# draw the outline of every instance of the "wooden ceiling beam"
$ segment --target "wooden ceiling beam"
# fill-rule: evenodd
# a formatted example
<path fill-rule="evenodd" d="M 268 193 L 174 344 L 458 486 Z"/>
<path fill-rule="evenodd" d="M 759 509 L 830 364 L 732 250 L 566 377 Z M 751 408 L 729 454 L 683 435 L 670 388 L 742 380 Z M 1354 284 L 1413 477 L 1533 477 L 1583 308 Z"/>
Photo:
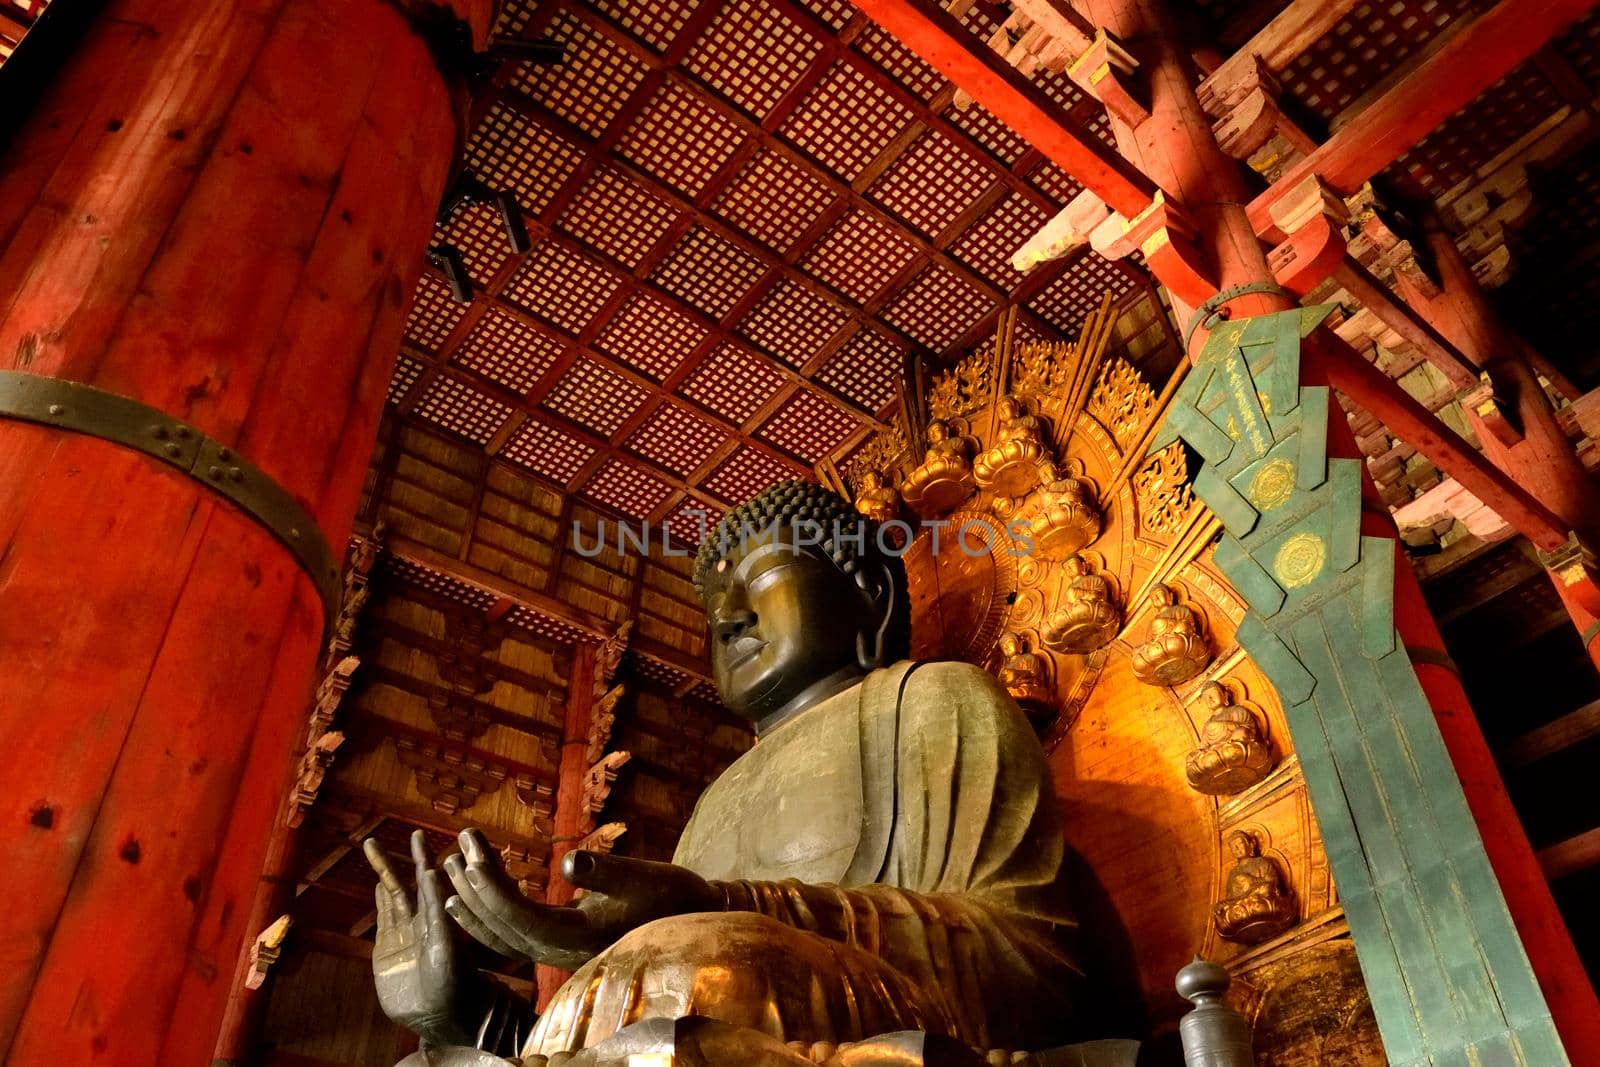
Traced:
<path fill-rule="evenodd" d="M 469 563 L 454 558 L 433 548 L 392 533 L 385 542 L 386 552 L 413 565 L 448 577 L 489 594 L 496 599 L 509 599 L 517 606 L 554 620 L 595 640 L 605 640 L 611 637 L 615 627 L 605 620 L 581 611 L 542 590 L 533 590 Z M 635 633 L 630 643 L 630 650 L 655 660 L 679 673 L 710 682 L 709 666 L 656 639 Z"/>
<path fill-rule="evenodd" d="M 803 272 L 778 253 L 755 240 L 692 199 L 658 179 L 616 151 L 609 152 L 606 161 L 618 171 L 707 230 L 760 261 L 769 268 L 782 270 L 782 277 L 838 306 L 894 343 L 903 346 L 916 345 L 914 340 L 894 327 L 861 314 L 856 302 Z M 524 94 L 510 91 L 503 96 L 506 103 L 550 132 L 589 151 L 595 142 L 582 130 Z M 837 178 L 816 172 L 818 166 L 791 149 L 784 155 L 813 174 L 849 207 L 865 202 Z M 791 380 L 802 380 L 792 367 L 748 340 L 737 338 L 739 344 L 761 356 L 765 362 Z M 653 292 L 702 322 L 710 318 L 662 287 L 651 285 Z M 730 105 L 724 105 L 764 141 L 783 143 L 753 124 Z M 561 237 L 578 245 L 603 262 L 612 262 L 608 256 L 563 233 Z M 685 78 L 698 92 L 710 92 L 700 83 Z M 872 206 L 873 213 L 882 213 L 882 209 Z M 858 408 L 856 414 L 867 414 Z"/>
<path fill-rule="evenodd" d="M 1258 61 L 1274 74 L 1283 72 L 1306 50 L 1334 28 L 1361 0 L 1294 0 L 1206 78 L 1196 90 L 1202 99 L 1220 87 L 1233 85 L 1252 73 Z"/>
<path fill-rule="evenodd" d="M 1290 168 L 1248 206 L 1249 219 L 1258 234 L 1276 243 L 1285 237 L 1271 217 L 1272 208 L 1314 174 L 1340 195 L 1351 195 L 1437 127 L 1534 54 L 1561 31 L 1593 8 L 1595 0 L 1521 0 L 1515 3 L 1497 3 L 1471 20 L 1464 20 L 1445 42 L 1407 70 L 1385 93 L 1365 106 L 1311 154 Z"/>
<path fill-rule="evenodd" d="M 518 773 L 553 783 L 559 778 L 556 768 L 532 764 L 446 736 L 439 731 L 418 727 L 357 705 L 348 709 L 351 724 L 374 731 L 382 738 L 391 739 L 406 737 L 420 742 L 437 743 L 465 752 L 489 765 L 494 765 L 506 771 L 507 782 Z M 558 744 L 562 736 L 560 727 L 539 721 L 512 717 L 509 722 L 503 712 L 493 720 L 498 725 L 541 738 L 547 738 Z M 381 676 L 387 684 L 416 693 L 416 689 L 399 685 L 393 680 L 399 672 L 388 670 Z"/>
<path fill-rule="evenodd" d="M 373 614 L 362 619 L 363 634 L 375 634 L 404 646 L 439 657 L 453 654 L 457 647 L 452 642 L 407 625 L 393 618 Z M 549 697 L 553 703 L 564 703 L 568 680 L 555 675 L 539 675 L 487 658 L 481 666 L 484 676 L 495 681 L 505 680 L 534 695 Z"/>
<path fill-rule="evenodd" d="M 931 103 L 925 102 L 864 55 L 849 47 L 849 41 L 874 20 L 866 11 L 858 10 L 851 23 L 856 32 L 849 39 L 842 33 L 836 36 L 809 10 L 795 0 L 771 0 L 774 6 L 783 11 L 791 20 L 805 28 L 822 44 L 824 54 L 831 60 L 841 60 L 912 113 L 915 120 L 947 137 L 985 163 L 1008 188 L 1053 214 L 1057 209 L 1051 197 L 1024 179 L 1020 173 L 999 160 L 990 149 L 973 135 L 944 116 L 952 100 L 953 90 L 948 87 Z"/>
<path fill-rule="evenodd" d="M 868 199 L 785 138 L 766 129 L 706 83 L 683 70 L 669 66 L 665 60 L 635 40 L 627 31 L 596 12 L 585 12 L 586 20 L 648 65 L 664 71 L 668 77 L 705 98 L 718 113 L 767 148 L 805 170 L 839 196 L 887 221 L 889 225 L 943 266 L 993 300 L 1005 302 L 1006 294 L 978 273 L 935 247 L 931 240 L 891 210 Z M 823 290 L 835 302 L 843 301 L 847 309 L 853 302 L 797 270 L 791 277 L 804 287 Z M 724 227 L 732 232 L 724 234 L 766 260 L 775 254 L 737 231 Z M 1024 315 L 1037 320 L 1030 324 L 1047 336 L 1060 336 L 1053 326 L 1024 308 Z M 980 165 L 1001 170 L 986 152 L 974 159 Z M 633 175 L 644 177 L 638 168 L 619 159 L 619 163 Z M 1059 114 L 1059 109 L 1040 92 L 1039 96 Z M 893 329 L 875 321 L 873 326 L 881 330 Z M 957 131 L 963 140 L 971 143 L 963 131 Z M 681 194 L 673 193 L 674 200 L 681 200 Z M 1110 150 L 1096 140 L 1101 149 Z"/>
<path fill-rule="evenodd" d="M 1124 217 L 1133 218 L 1152 202 L 1157 187 L 1111 147 L 1088 131 L 1071 124 L 1052 100 L 943 10 L 912 0 L 854 0 L 855 5 L 1007 124 Z"/>
<path fill-rule="evenodd" d="M 525 850 L 540 860 L 548 859 L 550 843 L 547 837 L 522 834 L 497 825 L 488 825 L 455 815 L 440 812 L 430 806 L 411 802 L 361 786 L 346 780 L 330 777 L 323 787 L 328 804 L 350 811 L 361 811 L 385 818 L 392 818 L 410 825 L 453 836 L 466 829 L 480 829 L 496 849 L 509 844 Z"/>
<path fill-rule="evenodd" d="M 362 675 L 370 681 L 377 681 L 425 700 L 432 697 L 460 700 L 471 705 L 496 725 L 527 735 L 559 741 L 559 728 L 545 721 L 505 711 L 478 697 L 461 697 L 447 686 L 430 683 L 393 668 L 377 664 L 365 664 Z M 418 731 L 444 740 L 443 735 L 433 731 Z M 352 714 L 373 714 L 352 707 Z M 554 780 L 554 770 L 540 774 Z"/>

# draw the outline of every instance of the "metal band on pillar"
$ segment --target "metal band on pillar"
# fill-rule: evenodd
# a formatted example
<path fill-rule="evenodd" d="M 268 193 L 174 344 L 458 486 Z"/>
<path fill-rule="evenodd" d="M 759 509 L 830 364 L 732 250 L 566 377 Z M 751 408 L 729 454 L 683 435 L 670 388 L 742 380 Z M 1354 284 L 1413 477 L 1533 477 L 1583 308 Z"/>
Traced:
<path fill-rule="evenodd" d="M 1275 294 L 1296 299 L 1291 291 L 1275 282 L 1257 281 L 1234 286 L 1219 292 L 1196 308 L 1185 329 L 1183 350 L 1186 355 L 1194 334 L 1199 326 L 1203 324 L 1210 330 L 1229 317 L 1225 305 L 1233 300 L 1252 294 Z"/>
<path fill-rule="evenodd" d="M 230 501 L 283 543 L 313 582 L 323 603 L 325 631 L 331 628 L 339 606 L 339 565 L 313 517 L 266 473 L 196 428 L 139 401 L 63 379 L 11 371 L 0 371 L 0 417 L 31 422 L 96 437 L 139 451 L 188 476 Z"/>

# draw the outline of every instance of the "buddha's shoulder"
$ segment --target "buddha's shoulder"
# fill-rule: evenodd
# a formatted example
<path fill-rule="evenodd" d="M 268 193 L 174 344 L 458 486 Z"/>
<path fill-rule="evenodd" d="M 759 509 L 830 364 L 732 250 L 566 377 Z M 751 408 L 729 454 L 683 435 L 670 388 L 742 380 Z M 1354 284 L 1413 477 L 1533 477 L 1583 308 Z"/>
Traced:
<path fill-rule="evenodd" d="M 925 661 L 917 663 L 897 665 L 908 670 L 905 683 L 907 693 L 925 697 L 945 694 L 958 699 L 969 699 L 982 704 L 1009 702 L 1009 698 L 994 676 L 976 665 L 962 661 Z"/>
<path fill-rule="evenodd" d="M 1007 725 L 1026 723 L 1020 709 L 994 676 L 976 665 L 960 661 L 927 661 L 912 665 L 904 681 L 904 694 L 900 702 L 902 714 L 914 718 L 920 716 L 953 716 L 962 721 L 985 720 Z"/>

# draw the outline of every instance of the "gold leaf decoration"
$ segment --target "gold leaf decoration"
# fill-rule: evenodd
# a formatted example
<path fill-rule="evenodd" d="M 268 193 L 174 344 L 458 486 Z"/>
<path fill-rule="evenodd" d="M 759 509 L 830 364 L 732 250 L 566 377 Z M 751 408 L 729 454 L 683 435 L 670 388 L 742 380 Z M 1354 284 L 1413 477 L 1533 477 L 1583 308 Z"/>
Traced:
<path fill-rule="evenodd" d="M 1117 357 L 1107 361 L 1102 368 L 1088 404 L 1088 412 L 1111 432 L 1119 448 L 1125 450 L 1131 442 L 1136 440 L 1154 413 L 1156 396 L 1137 370 L 1124 359 Z"/>
<path fill-rule="evenodd" d="M 933 419 L 942 421 L 966 415 L 988 403 L 992 390 L 992 358 L 990 352 L 981 350 L 968 355 L 955 366 L 934 378 L 929 394 L 929 411 Z"/>
<path fill-rule="evenodd" d="M 852 490 L 858 489 L 863 476 L 870 471 L 888 475 L 894 473 L 891 469 L 899 464 L 906 451 L 906 442 L 898 423 L 893 423 L 872 436 L 855 454 L 850 460 L 847 471 Z"/>
<path fill-rule="evenodd" d="M 1152 456 L 1134 475 L 1133 483 L 1141 525 L 1152 534 L 1172 535 L 1181 529 L 1195 508 L 1193 492 L 1188 482 L 1187 459 L 1181 442 L 1174 442 Z"/>
<path fill-rule="evenodd" d="M 1011 391 L 1013 395 L 1028 396 L 1052 392 L 1066 386 L 1069 382 L 1074 345 L 1066 342 L 1029 342 L 1018 347 L 1014 353 L 1011 372 Z"/>

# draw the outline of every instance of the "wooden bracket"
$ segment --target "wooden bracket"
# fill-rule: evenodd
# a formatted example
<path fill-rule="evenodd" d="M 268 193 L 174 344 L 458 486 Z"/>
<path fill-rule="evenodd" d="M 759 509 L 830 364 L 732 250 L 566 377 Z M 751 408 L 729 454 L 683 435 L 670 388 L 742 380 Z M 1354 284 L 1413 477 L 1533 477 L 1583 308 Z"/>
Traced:
<path fill-rule="evenodd" d="M 284 913 L 254 939 L 248 954 L 248 967 L 244 980 L 244 988 L 253 990 L 261 988 L 272 965 L 280 958 L 283 945 L 293 924 L 293 917 Z"/>
<path fill-rule="evenodd" d="M 1371 268 L 1379 277 L 1403 277 L 1416 292 L 1428 298 L 1439 296 L 1441 288 L 1432 265 L 1419 255 L 1416 247 L 1408 236 L 1410 228 L 1379 200 L 1369 183 L 1347 200 L 1363 241 L 1370 250 Z"/>
<path fill-rule="evenodd" d="M 1100 28 L 1087 48 L 1068 67 L 1068 74 L 1085 92 L 1099 100 L 1109 112 L 1132 128 L 1136 128 L 1150 117 L 1149 109 L 1137 96 L 1130 76 L 1138 65 L 1137 61 L 1106 29 Z"/>
<path fill-rule="evenodd" d="M 1112 214 L 1112 209 L 1091 191 L 1085 189 L 1012 255 L 1010 262 L 1015 270 L 1026 273 L 1045 262 L 1062 258 L 1089 241 L 1092 231 Z"/>
<path fill-rule="evenodd" d="M 1027 78 L 1040 69 L 1060 73 L 1065 71 L 1072 58 L 1088 47 L 1091 39 L 1081 17 L 1068 5 L 1050 0 L 1017 0 L 1003 24 L 985 41 L 989 48 Z M 945 8 L 960 19 L 971 6 L 971 0 L 947 0 Z M 975 99 L 958 86 L 953 98 L 954 107 L 964 112 Z"/>
<path fill-rule="evenodd" d="M 1472 415 L 1475 423 L 1504 446 L 1510 448 L 1525 439 L 1514 413 L 1496 394 L 1495 384 L 1487 371 L 1482 371 L 1479 385 L 1461 395 L 1461 403 Z"/>
<path fill-rule="evenodd" d="M 1540 562 L 1561 584 L 1566 595 L 1577 602 L 1592 615 L 1600 615 L 1600 571 L 1595 554 L 1575 533 L 1569 533 L 1567 543 L 1551 550 L 1539 550 L 1537 554 Z"/>
<path fill-rule="evenodd" d="M 1250 160 L 1259 153 L 1271 156 L 1273 170 L 1279 171 L 1314 151 L 1317 143 L 1302 128 L 1282 111 L 1278 103 L 1281 87 L 1277 78 L 1265 62 L 1257 56 L 1249 64 L 1236 66 L 1227 80 L 1208 79 L 1198 90 L 1199 104 L 1213 120 L 1213 130 L 1222 149 L 1235 159 Z"/>
<path fill-rule="evenodd" d="M 1167 201 L 1159 189 L 1150 204 L 1131 220 L 1114 213 L 1096 227 L 1090 236 L 1091 246 L 1108 259 L 1122 259 L 1137 249 L 1142 252 L 1159 281 L 1181 300 L 1193 306 L 1198 306 L 1215 294 L 1218 288 L 1211 269 L 1193 242 L 1195 229 L 1179 207 Z"/>
<path fill-rule="evenodd" d="M 1316 176 L 1307 177 L 1292 193 L 1273 204 L 1273 223 L 1289 237 L 1269 253 L 1268 262 L 1276 281 L 1298 296 L 1304 296 L 1329 276 L 1344 259 L 1346 248 L 1345 227 L 1349 218 L 1345 203 Z"/>

